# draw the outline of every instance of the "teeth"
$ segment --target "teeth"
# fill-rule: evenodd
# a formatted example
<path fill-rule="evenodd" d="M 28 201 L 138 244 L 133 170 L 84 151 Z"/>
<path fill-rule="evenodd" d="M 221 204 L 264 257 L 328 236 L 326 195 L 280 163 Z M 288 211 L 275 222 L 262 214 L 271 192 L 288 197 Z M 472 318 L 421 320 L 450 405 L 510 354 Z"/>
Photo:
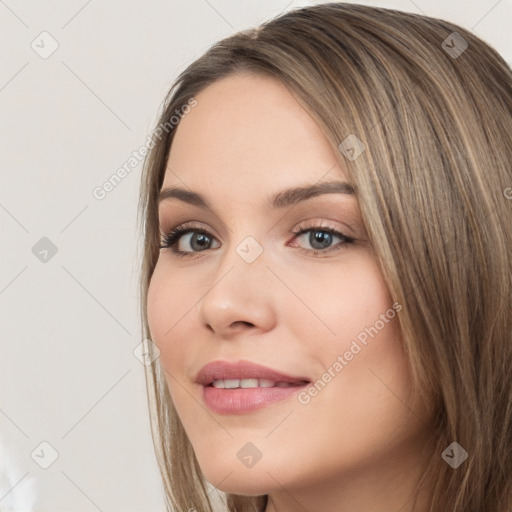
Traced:
<path fill-rule="evenodd" d="M 224 387 L 229 389 L 236 388 L 240 387 L 240 380 L 238 379 L 225 379 L 224 382 Z"/>
<path fill-rule="evenodd" d="M 263 379 L 259 379 L 259 387 L 273 387 L 275 384 L 276 383 L 270 380 L 266 379 L 261 378 Z"/>
<path fill-rule="evenodd" d="M 243 388 L 253 388 L 258 387 L 258 379 L 250 378 L 252 379 L 244 379 L 240 380 L 240 387 Z"/>
<path fill-rule="evenodd" d="M 294 386 L 294 384 L 285 382 L 277 382 L 266 379 L 247 378 L 249 379 L 222 379 L 213 381 L 212 385 L 216 388 L 226 389 L 245 388 L 253 388 L 260 387 L 264 388 L 273 387 L 287 387 Z"/>

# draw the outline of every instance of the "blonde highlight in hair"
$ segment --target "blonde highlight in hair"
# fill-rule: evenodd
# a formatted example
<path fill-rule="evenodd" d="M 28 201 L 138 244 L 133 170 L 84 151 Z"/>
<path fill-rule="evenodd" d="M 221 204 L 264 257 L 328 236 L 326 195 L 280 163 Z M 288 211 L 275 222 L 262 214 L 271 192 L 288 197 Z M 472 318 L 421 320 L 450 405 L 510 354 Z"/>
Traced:
<path fill-rule="evenodd" d="M 442 20 L 386 9 L 337 2 L 296 9 L 252 29 L 239 32 L 217 43 L 179 75 L 164 103 L 158 125 L 167 122 L 174 112 L 213 82 L 235 73 L 254 73 L 282 81 L 318 124 L 348 172 L 355 189 L 364 223 L 391 295 L 403 308 L 398 318 L 413 377 L 413 390 L 432 405 L 435 444 L 428 447 L 429 459 L 421 482 L 432 482 L 430 511 L 472 512 L 512 510 L 512 339 L 512 262 L 512 201 L 504 191 L 512 189 L 512 70 L 493 48 L 461 27 Z M 213 511 L 204 477 L 171 399 L 159 358 L 145 371 L 153 437 L 169 510 Z M 158 198 L 175 129 L 158 140 L 144 162 L 139 209 L 144 240 L 140 293 L 143 337 L 150 337 L 146 311 L 147 291 L 159 252 Z M 251 497 L 226 494 L 226 509 L 232 512 L 264 511 L 267 496 Z M 440 455 L 454 440 L 467 450 L 469 457 L 458 469 L 452 469 Z M 349 136 L 356 136 L 364 145 L 364 151 L 354 161 L 343 157 L 338 145 Z M 442 43 L 455 32 L 469 45 L 457 58 L 447 52 Z"/>

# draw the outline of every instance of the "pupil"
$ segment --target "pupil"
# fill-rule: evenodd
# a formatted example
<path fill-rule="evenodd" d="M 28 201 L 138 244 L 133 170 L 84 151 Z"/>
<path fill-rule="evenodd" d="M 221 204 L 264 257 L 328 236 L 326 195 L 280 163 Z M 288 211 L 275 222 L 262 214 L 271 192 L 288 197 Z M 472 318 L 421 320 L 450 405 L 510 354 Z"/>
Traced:
<path fill-rule="evenodd" d="M 312 247 L 316 249 L 320 249 L 324 248 L 330 244 L 332 238 L 331 234 L 323 231 L 316 231 L 311 233 L 310 238 L 310 242 Z M 318 242 L 321 245 L 317 246 Z M 327 241 L 327 244 L 324 243 Z M 323 241 L 323 246 L 322 244 Z"/>
<path fill-rule="evenodd" d="M 201 249 L 208 245 L 208 236 L 203 233 L 198 233 L 192 237 L 191 240 L 191 244 L 194 250 L 198 248 Z M 200 244 L 196 247 L 194 247 L 195 244 Z"/>

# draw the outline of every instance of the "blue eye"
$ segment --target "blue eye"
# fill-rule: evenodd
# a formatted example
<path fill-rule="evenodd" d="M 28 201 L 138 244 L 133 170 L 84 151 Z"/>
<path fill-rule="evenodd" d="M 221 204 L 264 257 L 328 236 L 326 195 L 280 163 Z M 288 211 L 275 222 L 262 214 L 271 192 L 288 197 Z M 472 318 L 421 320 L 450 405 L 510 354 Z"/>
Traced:
<path fill-rule="evenodd" d="M 165 249 L 170 248 L 173 254 L 177 256 L 193 256 L 212 248 L 219 248 L 217 247 L 211 247 L 212 242 L 216 240 L 214 236 L 204 229 L 189 225 L 182 225 L 174 228 L 167 234 L 162 234 L 162 242 L 159 249 Z M 307 249 L 299 247 L 299 250 L 315 255 L 322 254 L 335 250 L 339 250 L 355 242 L 355 238 L 347 236 L 335 229 L 321 226 L 311 226 L 298 229 L 292 233 L 295 235 L 294 240 L 299 239 L 308 232 L 307 241 L 313 249 Z M 190 249 L 180 249 L 180 244 L 189 245 Z M 339 239 L 339 243 L 332 245 L 334 239 Z"/>
<path fill-rule="evenodd" d="M 214 238 L 210 233 L 203 229 L 199 229 L 192 227 L 178 226 L 170 231 L 169 233 L 163 235 L 163 241 L 160 247 L 162 249 L 167 248 L 171 248 L 174 254 L 181 256 L 196 252 L 201 252 L 209 248 L 208 246 Z M 183 239 L 186 239 L 185 243 L 189 243 L 192 247 L 192 251 L 186 250 L 182 250 L 175 248 L 181 243 Z"/>
<path fill-rule="evenodd" d="M 305 237 L 312 249 L 304 249 L 307 251 L 313 251 L 314 255 L 320 252 L 326 253 L 339 248 L 342 246 L 353 243 L 355 239 L 347 236 L 335 229 L 318 226 L 317 227 L 313 226 L 313 227 L 302 229 L 294 233 L 296 238 L 299 239 L 309 232 L 309 236 Z M 338 238 L 341 241 L 336 244 L 332 245 L 334 239 Z"/>

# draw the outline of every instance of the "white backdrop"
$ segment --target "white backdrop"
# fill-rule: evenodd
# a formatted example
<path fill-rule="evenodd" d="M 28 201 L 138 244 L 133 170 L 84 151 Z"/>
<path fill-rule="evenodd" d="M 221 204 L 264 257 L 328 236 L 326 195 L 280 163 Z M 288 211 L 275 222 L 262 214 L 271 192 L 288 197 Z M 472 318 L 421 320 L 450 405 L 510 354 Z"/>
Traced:
<path fill-rule="evenodd" d="M 284 0 L 154 0 L 150 2 L 81 0 L 34 2 L 0 0 L 2 58 L 0 63 L 1 173 L 0 205 L 2 262 L 0 269 L 1 334 L 0 383 L 0 510 L 51 512 L 141 512 L 164 511 L 163 496 L 152 448 L 145 397 L 143 367 L 132 351 L 141 343 L 137 296 L 138 258 L 135 222 L 141 164 L 129 164 L 131 171 L 113 190 L 100 194 L 98 190 L 144 143 L 171 82 L 184 67 L 220 38 L 257 24 L 286 10 L 313 3 Z M 512 0 L 383 0 L 355 2 L 441 17 L 473 30 L 512 63 Z"/>

